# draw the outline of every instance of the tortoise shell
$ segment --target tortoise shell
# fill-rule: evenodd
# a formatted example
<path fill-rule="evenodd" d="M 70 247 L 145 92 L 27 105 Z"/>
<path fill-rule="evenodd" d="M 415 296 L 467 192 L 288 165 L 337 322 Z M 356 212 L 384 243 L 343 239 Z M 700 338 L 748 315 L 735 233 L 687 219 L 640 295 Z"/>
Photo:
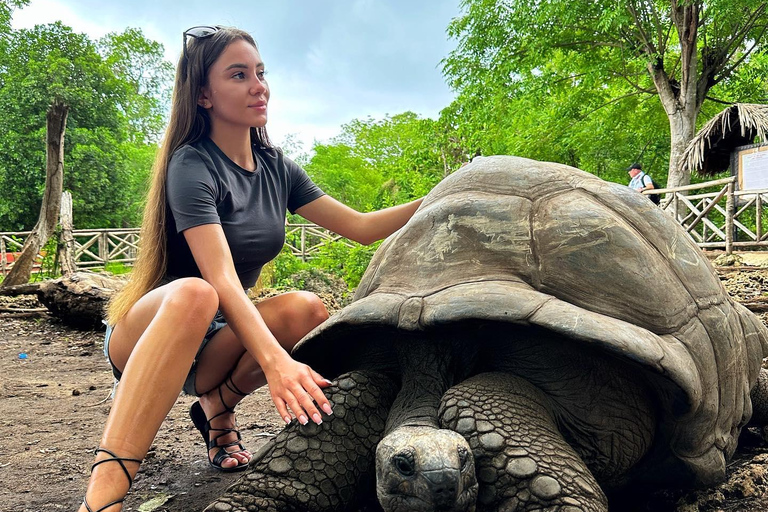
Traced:
<path fill-rule="evenodd" d="M 295 347 L 294 355 L 327 376 L 349 369 L 353 358 L 364 354 L 370 340 L 398 330 L 418 332 L 466 321 L 483 321 L 543 327 L 579 343 L 593 346 L 643 369 L 653 383 L 661 413 L 658 439 L 664 439 L 665 463 L 688 472 L 698 483 L 707 484 L 724 478 L 726 460 L 732 455 L 741 429 L 751 417 L 750 391 L 755 384 L 763 357 L 768 354 L 768 331 L 756 317 L 728 295 L 706 258 L 676 221 L 639 193 L 568 166 L 506 156 L 478 158 L 436 185 L 407 224 L 383 243 L 370 263 L 351 304 L 309 334 Z"/>

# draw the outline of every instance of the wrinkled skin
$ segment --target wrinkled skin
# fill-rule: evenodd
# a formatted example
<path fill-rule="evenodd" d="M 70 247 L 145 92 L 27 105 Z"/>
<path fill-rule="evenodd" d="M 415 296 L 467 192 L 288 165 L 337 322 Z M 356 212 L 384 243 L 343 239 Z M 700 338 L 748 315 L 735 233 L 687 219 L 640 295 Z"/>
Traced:
<path fill-rule="evenodd" d="M 474 511 L 478 488 L 475 472 L 474 459 L 467 441 L 459 434 L 451 430 L 419 427 L 403 427 L 390 434 L 380 442 L 376 450 L 377 486 L 378 500 L 386 511 L 402 511 L 425 512 L 438 510 L 447 512 Z"/>

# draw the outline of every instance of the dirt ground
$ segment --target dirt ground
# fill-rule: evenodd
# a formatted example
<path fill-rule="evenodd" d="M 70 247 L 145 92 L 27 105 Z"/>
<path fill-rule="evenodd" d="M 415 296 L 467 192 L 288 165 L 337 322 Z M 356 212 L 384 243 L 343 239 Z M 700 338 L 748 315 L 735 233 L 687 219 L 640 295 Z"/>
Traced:
<path fill-rule="evenodd" d="M 0 313 L 0 483 L 0 512 L 75 511 L 86 487 L 93 450 L 97 445 L 110 405 L 111 375 L 102 353 L 102 332 L 74 330 L 45 314 L 21 319 L 18 313 Z M 169 414 L 143 464 L 123 510 L 147 512 L 199 512 L 239 476 L 214 472 L 207 464 L 204 444 L 188 417 L 188 410 L 194 398 L 182 396 Z M 729 481 L 716 488 L 698 492 L 666 491 L 629 498 L 611 509 L 626 511 L 763 511 L 768 509 L 768 447 L 753 431 L 729 467 Z M 253 452 L 282 429 L 282 423 L 264 389 L 240 403 L 238 419 L 245 443 Z M 734 296 L 741 299 L 768 295 L 768 269 L 726 270 L 721 275 Z M 32 297 L 0 302 L 27 309 L 40 307 Z"/>

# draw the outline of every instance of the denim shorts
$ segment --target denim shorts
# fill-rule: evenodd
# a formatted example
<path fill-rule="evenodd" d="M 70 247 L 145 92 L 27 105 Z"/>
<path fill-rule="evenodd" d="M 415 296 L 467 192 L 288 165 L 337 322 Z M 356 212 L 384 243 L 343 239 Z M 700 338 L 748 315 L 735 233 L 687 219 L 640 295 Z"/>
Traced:
<path fill-rule="evenodd" d="M 199 347 L 182 389 L 186 395 L 199 396 L 195 388 L 195 380 L 198 360 L 203 350 L 207 344 L 221 329 L 227 325 L 221 311 L 217 311 Z M 112 327 L 105 322 L 103 322 L 106 326 L 106 330 L 103 350 L 109 364 L 110 364 L 114 378 L 113 395 L 122 374 L 112 362 L 109 353 L 109 343 L 112 332 Z"/>

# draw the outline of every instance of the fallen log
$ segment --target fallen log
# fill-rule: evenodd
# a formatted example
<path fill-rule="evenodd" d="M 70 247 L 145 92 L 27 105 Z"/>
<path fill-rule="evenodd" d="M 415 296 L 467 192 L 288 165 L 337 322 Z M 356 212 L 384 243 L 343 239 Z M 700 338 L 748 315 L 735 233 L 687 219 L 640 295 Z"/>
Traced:
<path fill-rule="evenodd" d="M 748 309 L 753 312 L 757 313 L 761 313 L 768 312 L 768 297 L 755 297 L 753 298 L 747 299 L 739 302 Z"/>
<path fill-rule="evenodd" d="M 101 327 L 101 321 L 104 317 L 107 304 L 113 295 L 125 285 L 126 279 L 118 277 L 86 272 L 78 272 L 58 279 L 36 283 L 18 285 L 0 288 L 0 295 L 10 296 L 27 295 L 37 295 L 38 299 L 52 315 L 65 323 L 74 327 L 91 329 Z"/>

